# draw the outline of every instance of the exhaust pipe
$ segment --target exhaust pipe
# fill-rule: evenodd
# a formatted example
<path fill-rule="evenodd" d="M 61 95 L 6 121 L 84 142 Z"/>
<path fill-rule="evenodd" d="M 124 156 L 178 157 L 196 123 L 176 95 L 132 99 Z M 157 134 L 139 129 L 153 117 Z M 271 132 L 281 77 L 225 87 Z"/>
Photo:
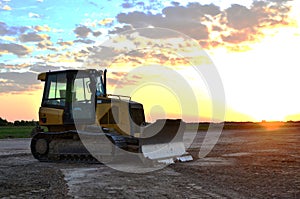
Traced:
<path fill-rule="evenodd" d="M 104 80 L 103 79 L 104 83 L 103 81 L 104 92 L 104 96 L 107 97 L 107 80 L 106 76 L 107 72 L 107 69 L 105 69 L 104 72 L 104 78 L 103 76 Z"/>

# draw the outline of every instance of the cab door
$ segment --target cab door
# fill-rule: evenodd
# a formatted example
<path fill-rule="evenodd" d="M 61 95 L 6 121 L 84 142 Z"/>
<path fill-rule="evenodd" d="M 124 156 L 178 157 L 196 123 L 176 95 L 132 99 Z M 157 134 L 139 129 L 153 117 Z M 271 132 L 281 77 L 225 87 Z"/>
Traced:
<path fill-rule="evenodd" d="M 67 85 L 67 78 L 66 72 L 62 72 L 58 73 L 54 72 L 52 73 L 48 73 L 46 79 L 43 97 L 42 104 L 39 111 L 39 121 L 40 125 L 48 126 L 51 125 L 60 125 L 64 124 L 64 118 L 67 99 L 66 101 Z"/>
<path fill-rule="evenodd" d="M 91 80 L 89 76 L 85 76 L 77 75 L 75 79 L 74 78 L 73 88 L 71 93 L 72 97 L 72 103 L 71 110 L 72 108 L 73 118 L 75 123 L 84 124 L 93 124 L 95 121 L 95 90 L 92 85 Z"/>

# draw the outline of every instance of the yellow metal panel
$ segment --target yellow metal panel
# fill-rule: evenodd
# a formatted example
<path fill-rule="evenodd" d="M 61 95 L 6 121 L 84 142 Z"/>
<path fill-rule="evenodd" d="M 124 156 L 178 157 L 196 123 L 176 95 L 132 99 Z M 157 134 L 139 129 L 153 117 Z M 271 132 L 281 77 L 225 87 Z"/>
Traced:
<path fill-rule="evenodd" d="M 120 117 L 119 120 L 120 120 L 119 124 L 119 128 L 124 132 L 125 132 L 125 134 L 129 135 L 131 134 L 130 123 L 130 119 L 129 121 L 130 116 L 129 109 L 129 105 L 128 103 L 124 101 L 120 101 L 119 106 L 119 113 Z"/>
<path fill-rule="evenodd" d="M 105 103 L 97 104 L 96 112 L 97 124 L 107 128 L 111 128 L 118 132 L 119 134 L 126 135 L 130 135 L 130 129 L 129 114 L 128 103 L 120 100 L 118 100 L 111 103 Z M 107 117 L 106 113 L 111 113 L 108 116 L 107 120 L 108 122 L 104 123 L 102 122 L 101 124 L 101 120 L 103 117 Z M 112 115 L 111 108 L 114 107 L 114 109 L 118 111 L 115 115 Z M 113 116 L 114 116 L 115 116 L 114 121 L 117 123 L 109 123 L 109 122 Z"/>
<path fill-rule="evenodd" d="M 39 113 L 39 124 L 43 126 L 50 125 L 63 125 L 63 116 L 64 110 L 60 109 L 53 108 L 41 107 L 40 106 Z"/>
<path fill-rule="evenodd" d="M 98 122 L 100 122 L 100 119 L 110 110 L 111 106 L 111 104 L 109 103 L 104 103 L 102 104 L 97 104 L 96 111 L 96 117 Z"/>
<path fill-rule="evenodd" d="M 46 77 L 46 73 L 40 73 L 38 76 L 38 80 L 43 81 L 45 81 Z"/>

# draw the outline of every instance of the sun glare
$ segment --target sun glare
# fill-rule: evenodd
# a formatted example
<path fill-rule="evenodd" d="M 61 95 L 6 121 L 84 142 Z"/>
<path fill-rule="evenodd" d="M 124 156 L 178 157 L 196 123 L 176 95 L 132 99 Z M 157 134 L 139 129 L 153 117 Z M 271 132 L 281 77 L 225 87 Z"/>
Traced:
<path fill-rule="evenodd" d="M 277 130 L 283 126 L 284 124 L 284 122 L 274 122 L 262 121 L 260 124 L 262 127 L 268 131 L 272 131 Z"/>
<path fill-rule="evenodd" d="M 152 121 L 166 117 L 172 117 L 172 115 L 180 115 L 182 114 L 181 107 L 179 101 L 179 100 L 174 93 L 164 87 L 162 87 L 159 85 L 145 85 L 135 90 L 132 94 L 132 99 L 134 100 L 142 103 L 144 107 L 146 115 L 146 119 Z"/>

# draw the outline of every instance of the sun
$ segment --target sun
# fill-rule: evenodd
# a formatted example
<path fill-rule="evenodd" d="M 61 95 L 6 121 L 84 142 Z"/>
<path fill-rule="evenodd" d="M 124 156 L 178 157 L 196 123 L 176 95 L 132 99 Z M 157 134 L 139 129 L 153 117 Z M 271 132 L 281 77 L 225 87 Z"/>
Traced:
<path fill-rule="evenodd" d="M 260 124 L 262 127 L 268 131 L 272 131 L 280 129 L 284 124 L 284 122 L 277 122 L 279 121 L 274 122 L 270 122 L 263 120 Z"/>

